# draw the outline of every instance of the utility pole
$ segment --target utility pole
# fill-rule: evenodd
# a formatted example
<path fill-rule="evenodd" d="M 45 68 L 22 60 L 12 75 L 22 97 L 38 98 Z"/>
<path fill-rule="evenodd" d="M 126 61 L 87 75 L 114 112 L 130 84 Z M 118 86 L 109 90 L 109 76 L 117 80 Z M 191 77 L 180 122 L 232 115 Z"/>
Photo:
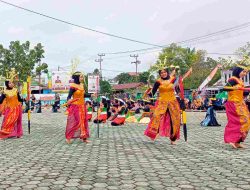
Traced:
<path fill-rule="evenodd" d="M 99 58 L 100 59 L 96 59 L 95 62 L 99 62 L 99 66 L 100 76 L 101 82 L 102 80 L 102 65 L 101 65 L 103 60 L 102 57 L 106 55 L 103 53 L 102 54 L 98 54 Z"/>
<path fill-rule="evenodd" d="M 41 94 L 41 70 L 39 73 L 39 94 Z M 41 65 L 41 61 L 39 61 L 39 68 Z"/>
<path fill-rule="evenodd" d="M 133 55 L 131 55 L 129 56 L 135 58 L 135 61 L 133 62 L 131 62 L 131 64 L 135 64 L 136 66 L 136 78 L 137 76 L 138 68 L 138 64 L 142 63 L 138 60 L 138 53 L 137 55 L 135 54 Z"/>

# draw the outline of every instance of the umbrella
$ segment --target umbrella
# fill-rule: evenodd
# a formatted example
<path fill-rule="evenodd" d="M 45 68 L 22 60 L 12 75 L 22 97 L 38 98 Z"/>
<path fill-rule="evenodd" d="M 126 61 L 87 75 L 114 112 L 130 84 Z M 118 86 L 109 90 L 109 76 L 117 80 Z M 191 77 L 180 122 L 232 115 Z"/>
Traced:
<path fill-rule="evenodd" d="M 181 104 L 182 114 L 183 128 L 184 140 L 187 141 L 187 129 L 186 120 L 187 122 L 185 108 L 184 95 L 184 91 L 183 80 L 181 76 L 178 78 L 178 82 L 180 91 Z"/>

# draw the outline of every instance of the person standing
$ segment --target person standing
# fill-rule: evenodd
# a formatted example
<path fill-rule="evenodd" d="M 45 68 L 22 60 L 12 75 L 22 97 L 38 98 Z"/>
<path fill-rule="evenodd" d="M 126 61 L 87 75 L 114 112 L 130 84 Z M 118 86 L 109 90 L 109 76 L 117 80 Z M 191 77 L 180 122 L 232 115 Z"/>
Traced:
<path fill-rule="evenodd" d="M 60 110 L 60 96 L 57 92 L 57 94 L 55 94 L 55 101 L 53 105 L 52 106 L 52 112 L 56 113 L 56 111 L 57 113 L 59 108 Z"/>
<path fill-rule="evenodd" d="M 174 145 L 176 140 L 179 139 L 180 135 L 180 127 L 181 117 L 180 113 L 181 113 L 180 107 L 175 95 L 175 91 L 174 87 L 175 77 L 170 75 L 168 69 L 165 68 L 161 68 L 158 72 L 160 76 L 160 77 L 155 83 L 153 87 L 152 92 L 149 94 L 152 98 L 158 90 L 159 90 L 159 96 L 157 101 L 155 104 L 155 109 L 147 128 L 144 133 L 147 136 L 151 138 L 151 140 L 155 140 L 159 134 L 160 130 L 164 129 L 164 136 L 168 136 L 170 139 L 172 145 Z"/>
<path fill-rule="evenodd" d="M 224 135 L 224 142 L 229 144 L 234 148 L 244 148 L 246 147 L 242 144 L 246 138 L 250 127 L 250 118 L 249 111 L 245 103 L 243 93 L 244 95 L 244 84 L 243 79 L 247 74 L 249 69 L 243 66 L 238 66 L 234 68 L 233 67 L 232 77 L 228 79 L 228 83 L 227 84 L 224 88 L 224 90 L 228 91 L 228 99 L 225 105 L 228 122 L 225 128 Z"/>
<path fill-rule="evenodd" d="M 70 144 L 72 138 L 78 138 L 82 139 L 83 142 L 87 143 L 91 142 L 87 140 L 90 136 L 89 134 L 89 130 L 87 116 L 87 112 L 85 103 L 84 99 L 84 95 L 85 93 L 83 84 L 84 80 L 84 75 L 80 72 L 76 72 L 72 75 L 72 79 L 74 79 L 74 83 L 71 83 L 69 93 L 67 98 L 68 110 L 68 115 L 66 129 L 65 135 L 67 144 Z"/>
<path fill-rule="evenodd" d="M 35 94 L 32 94 L 31 99 L 31 111 L 34 111 L 36 99 L 34 95 Z"/>
<path fill-rule="evenodd" d="M 5 80 L 5 86 L 6 88 L 3 93 L 0 97 L 0 104 L 5 103 L 4 117 L 3 119 L 2 126 L 0 132 L 0 139 L 4 139 L 8 138 L 13 137 L 19 138 L 23 136 L 22 121 L 22 103 L 21 105 L 22 100 L 17 89 L 18 88 L 15 88 L 14 80 L 15 74 L 13 69 L 10 73 L 10 78 Z"/>

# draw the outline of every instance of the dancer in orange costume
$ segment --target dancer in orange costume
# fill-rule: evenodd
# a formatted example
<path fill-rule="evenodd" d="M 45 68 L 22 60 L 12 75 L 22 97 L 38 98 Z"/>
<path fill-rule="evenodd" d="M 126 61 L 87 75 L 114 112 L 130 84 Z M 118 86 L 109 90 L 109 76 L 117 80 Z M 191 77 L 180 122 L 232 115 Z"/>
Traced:
<path fill-rule="evenodd" d="M 228 122 L 225 128 L 224 137 L 224 141 L 229 144 L 234 148 L 245 148 L 245 147 L 242 143 L 246 139 L 248 132 L 250 128 L 250 118 L 249 111 L 245 103 L 243 93 L 245 92 L 242 90 L 240 90 L 240 88 L 244 88 L 244 83 L 242 79 L 247 75 L 248 70 L 249 69 L 243 66 L 238 66 L 233 69 L 232 77 L 228 79 L 228 84 L 223 88 L 228 91 L 228 99 L 225 105 Z"/>
<path fill-rule="evenodd" d="M 163 126 L 166 131 L 166 136 L 170 136 L 171 144 L 175 144 L 175 142 L 180 136 L 180 124 L 181 119 L 180 112 L 180 107 L 178 101 L 175 96 L 174 84 L 175 78 L 169 74 L 168 70 L 162 67 L 159 71 L 160 78 L 156 81 L 152 90 L 151 95 L 152 97 L 159 89 L 159 96 L 157 101 L 155 105 L 155 109 L 152 117 L 144 134 L 149 137 L 154 141 L 159 134 L 162 127 L 160 126 Z M 167 118 L 167 113 L 169 113 L 170 119 L 169 121 Z"/>
<path fill-rule="evenodd" d="M 83 88 L 84 77 L 82 73 L 80 72 L 75 72 L 72 76 L 73 80 L 74 78 L 74 83 L 71 83 L 71 84 L 67 100 L 68 100 L 68 116 L 67 121 L 66 130 L 65 134 L 67 143 L 70 144 L 72 138 L 79 138 L 83 140 L 83 142 L 87 143 L 91 141 L 86 140 L 90 137 L 89 132 L 87 116 L 87 111 L 84 99 L 84 86 Z M 70 98 L 73 96 L 73 99 Z"/>
<path fill-rule="evenodd" d="M 9 77 L 10 78 L 6 79 L 5 84 L 6 88 L 0 98 L 0 104 L 5 103 L 4 110 L 4 116 L 1 129 L 0 132 L 0 139 L 4 139 L 12 137 L 16 137 L 19 138 L 23 135 L 22 122 L 22 99 L 19 94 L 18 90 L 14 87 L 15 70 L 13 68 L 10 72 Z"/>

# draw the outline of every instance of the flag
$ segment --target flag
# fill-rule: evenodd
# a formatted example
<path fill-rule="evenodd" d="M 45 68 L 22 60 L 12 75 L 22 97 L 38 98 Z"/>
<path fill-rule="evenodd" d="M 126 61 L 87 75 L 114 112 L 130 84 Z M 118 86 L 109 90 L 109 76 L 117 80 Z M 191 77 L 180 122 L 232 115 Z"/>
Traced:
<path fill-rule="evenodd" d="M 207 78 L 203 81 L 201 85 L 199 86 L 198 91 L 202 91 L 202 90 L 212 79 L 216 73 L 219 67 L 220 69 L 221 65 L 217 65 L 212 71 Z"/>

